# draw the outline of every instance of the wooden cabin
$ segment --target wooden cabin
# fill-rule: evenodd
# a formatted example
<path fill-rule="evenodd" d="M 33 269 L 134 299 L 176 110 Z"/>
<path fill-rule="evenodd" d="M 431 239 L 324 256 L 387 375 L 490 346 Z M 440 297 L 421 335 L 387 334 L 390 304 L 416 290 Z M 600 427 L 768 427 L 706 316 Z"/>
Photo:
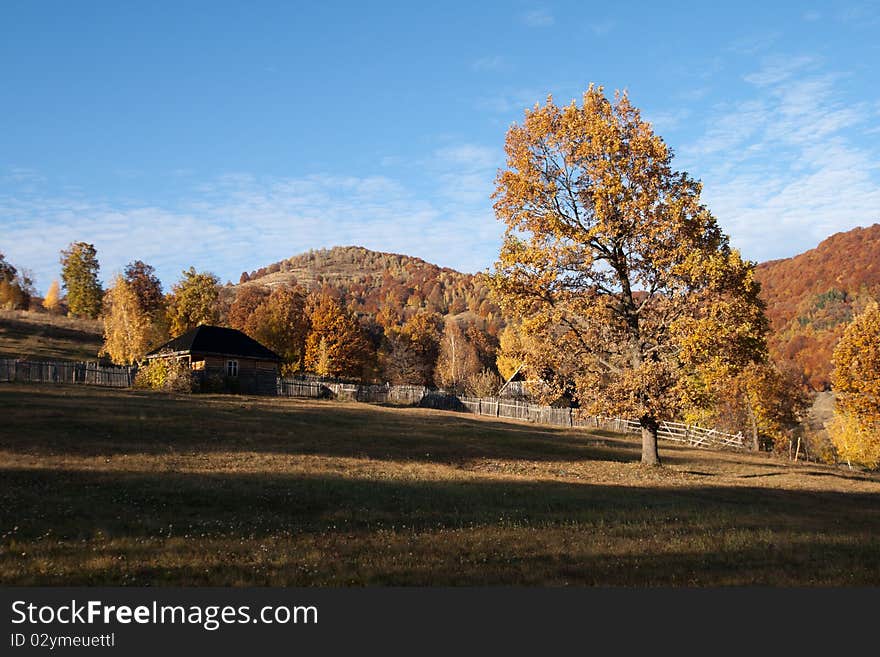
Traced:
<path fill-rule="evenodd" d="M 145 356 L 149 362 L 155 359 L 172 359 L 188 363 L 201 389 L 250 394 L 276 394 L 280 357 L 268 348 L 236 329 L 205 325 L 200 326 L 162 345 Z"/>

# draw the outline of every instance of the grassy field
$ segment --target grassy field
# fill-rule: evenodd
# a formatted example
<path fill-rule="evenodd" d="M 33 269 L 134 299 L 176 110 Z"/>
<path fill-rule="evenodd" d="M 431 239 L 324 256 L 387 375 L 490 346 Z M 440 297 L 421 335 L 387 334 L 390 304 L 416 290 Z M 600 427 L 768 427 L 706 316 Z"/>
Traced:
<path fill-rule="evenodd" d="M 454 413 L 324 401 L 213 396 L 178 396 L 78 387 L 0 384 L 0 583 L 8 585 L 391 585 L 834 585 L 880 585 L 880 481 L 877 476 L 817 465 L 792 464 L 767 456 L 701 451 L 663 444 L 664 468 L 647 470 L 637 465 L 638 445 L 630 438 L 493 421 Z"/>
<path fill-rule="evenodd" d="M 76 360 L 80 361 L 97 359 L 97 354 L 103 343 L 102 325 L 98 320 L 78 319 L 35 312 L 19 311 L 0 311 L 0 358 L 22 358 Z"/>

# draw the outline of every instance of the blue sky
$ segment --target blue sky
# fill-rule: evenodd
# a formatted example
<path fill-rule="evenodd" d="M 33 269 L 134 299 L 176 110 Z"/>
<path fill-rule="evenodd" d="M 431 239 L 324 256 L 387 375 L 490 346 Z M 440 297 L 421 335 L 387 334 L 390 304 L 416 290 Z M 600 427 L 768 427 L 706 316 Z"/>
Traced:
<path fill-rule="evenodd" d="M 412 255 L 469 272 L 492 266 L 503 234 L 489 200 L 507 127 L 550 93 L 559 104 L 578 98 L 590 82 L 624 90 L 676 152 L 675 165 L 704 182 L 704 200 L 746 257 L 758 261 L 801 253 L 832 233 L 880 220 L 880 2 L 592 3 L 585 2 L 427 3 L 20 2 L 5 0 L 0 9 L 0 249 L 13 264 L 34 270 L 41 291 L 58 275 L 58 251 L 75 239 L 96 244 L 105 281 L 135 258 L 155 265 L 167 289 L 190 264 L 236 282 L 240 273 L 313 248 L 353 244 Z"/>

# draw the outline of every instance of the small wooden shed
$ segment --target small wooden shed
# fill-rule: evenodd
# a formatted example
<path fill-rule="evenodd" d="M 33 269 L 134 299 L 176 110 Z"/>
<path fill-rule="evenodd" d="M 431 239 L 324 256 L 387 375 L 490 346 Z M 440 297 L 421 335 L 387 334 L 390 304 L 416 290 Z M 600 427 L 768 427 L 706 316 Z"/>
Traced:
<path fill-rule="evenodd" d="M 171 359 L 188 362 L 197 380 L 206 388 L 215 387 L 219 384 L 224 391 L 251 394 L 276 394 L 280 357 L 268 348 L 236 329 L 206 325 L 200 326 L 162 345 L 145 356 L 149 362 L 155 359 Z"/>

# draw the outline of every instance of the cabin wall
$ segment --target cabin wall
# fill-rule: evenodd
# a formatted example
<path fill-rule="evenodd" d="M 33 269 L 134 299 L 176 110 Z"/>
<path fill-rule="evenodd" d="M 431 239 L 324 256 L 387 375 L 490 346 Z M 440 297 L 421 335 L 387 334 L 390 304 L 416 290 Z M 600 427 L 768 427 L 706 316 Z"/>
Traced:
<path fill-rule="evenodd" d="M 273 395 L 277 393 L 278 364 L 274 362 L 232 357 L 226 357 L 193 353 L 191 359 L 193 369 L 200 381 L 202 389 L 209 391 L 221 385 L 222 391 L 236 393 Z M 227 377 L 227 363 L 230 359 L 238 361 L 238 375 L 234 377 Z"/>

